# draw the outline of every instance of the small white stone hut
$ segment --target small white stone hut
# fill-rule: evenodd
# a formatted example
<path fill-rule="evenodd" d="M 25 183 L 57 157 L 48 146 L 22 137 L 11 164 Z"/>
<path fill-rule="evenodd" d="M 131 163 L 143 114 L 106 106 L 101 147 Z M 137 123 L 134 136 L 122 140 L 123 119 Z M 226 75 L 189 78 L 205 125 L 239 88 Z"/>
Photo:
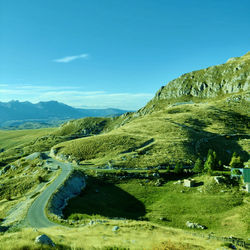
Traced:
<path fill-rule="evenodd" d="M 193 179 L 188 178 L 190 179 L 184 179 L 184 186 L 187 187 L 194 187 L 195 185 L 195 180 Z"/>

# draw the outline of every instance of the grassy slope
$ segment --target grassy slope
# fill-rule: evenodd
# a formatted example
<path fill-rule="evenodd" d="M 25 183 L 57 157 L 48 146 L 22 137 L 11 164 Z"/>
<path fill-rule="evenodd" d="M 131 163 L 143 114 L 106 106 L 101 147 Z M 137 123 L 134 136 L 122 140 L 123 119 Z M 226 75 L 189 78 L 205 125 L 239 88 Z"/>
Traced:
<path fill-rule="evenodd" d="M 97 165 L 105 164 L 111 160 L 113 165 L 133 168 L 173 164 L 179 161 L 189 165 L 199 156 L 205 157 L 209 148 L 216 150 L 218 156 L 227 165 L 234 150 L 247 160 L 249 156 L 249 128 L 248 105 L 244 100 L 235 102 L 231 96 L 203 103 L 189 104 L 176 106 L 166 105 L 167 101 L 163 100 L 154 106 L 154 112 L 138 117 L 121 127 L 104 135 L 80 139 L 76 141 L 62 143 L 57 145 L 61 153 L 72 155 L 86 163 L 92 162 Z M 204 177 L 205 186 L 202 194 L 198 188 L 190 190 L 175 185 L 171 182 L 167 183 L 162 187 L 147 185 L 137 180 L 111 185 L 91 183 L 89 188 L 82 196 L 72 200 L 65 213 L 69 216 L 75 213 L 80 213 L 87 217 L 94 214 L 110 217 L 114 216 L 131 218 L 146 217 L 150 220 L 159 223 L 159 216 L 167 219 L 166 225 L 173 227 L 184 228 L 187 220 L 196 222 L 208 226 L 209 230 L 221 235 L 233 235 L 246 238 L 249 233 L 249 223 L 250 217 L 245 199 L 249 199 L 247 194 L 239 193 L 237 188 L 214 186 L 211 179 Z M 134 137 L 139 144 L 135 145 L 130 141 Z M 200 143 L 204 137 L 207 141 Z M 242 136 L 231 136 L 238 133 Z M 225 193 L 220 193 L 221 189 L 225 190 Z M 124 142 L 123 138 L 130 138 Z M 100 190 L 97 194 L 94 189 Z"/>
<path fill-rule="evenodd" d="M 83 118 L 85 119 L 73 120 L 68 122 L 64 124 L 58 128 L 54 128 L 34 130 L 6 131 L 0 131 L 0 141 L 4 152 L 0 153 L 0 161 L 1 165 L 5 165 L 19 158 L 35 152 L 48 151 L 53 146 L 61 142 L 71 140 L 78 138 L 89 136 L 103 132 L 104 130 L 107 131 L 111 129 L 123 119 L 119 118 Z"/>
<path fill-rule="evenodd" d="M 56 130 L 52 128 L 48 128 L 44 129 L 26 130 L 16 130 L 12 131 L 8 130 L 0 130 L 0 147 L 5 150 L 6 150 L 15 146 L 22 146 L 22 145 L 30 142 L 38 137 L 46 135 L 54 130 Z"/>
<path fill-rule="evenodd" d="M 82 118 L 84 119 L 73 120 L 66 123 L 60 126 L 60 128 L 53 133 L 54 135 L 61 136 L 83 136 L 87 134 L 97 134 L 106 129 L 109 125 L 115 118 L 114 119 L 110 118 Z"/>
<path fill-rule="evenodd" d="M 98 135 L 91 138 L 84 138 L 74 141 L 64 142 L 56 146 L 62 154 L 71 155 L 80 160 L 92 160 L 93 164 L 104 165 L 112 159 L 114 165 L 122 167 L 143 167 L 163 165 L 170 165 L 180 161 L 187 165 L 192 165 L 195 160 L 199 155 L 203 157 L 206 155 L 209 148 L 214 148 L 217 152 L 219 156 L 227 165 L 233 152 L 240 153 L 244 160 L 248 159 L 249 144 L 248 146 L 249 122 L 247 103 L 244 100 L 237 103 L 228 103 L 226 98 L 220 100 L 203 103 L 189 104 L 176 106 L 166 105 L 166 101 L 163 100 L 154 106 L 154 112 L 132 119 L 124 125 L 103 135 Z M 223 134 L 229 135 L 234 134 L 240 134 L 243 136 L 219 136 Z M 208 139 L 205 142 L 200 139 Z"/>
<path fill-rule="evenodd" d="M 108 129 L 110 122 L 119 122 L 119 118 L 86 118 L 68 122 L 60 127 L 59 128 L 55 128 L 32 130 L 18 130 L 14 131 L 0 130 L 0 136 L 1 148 L 5 150 L 0 155 L 0 166 L 5 167 L 8 163 L 13 165 L 17 168 L 14 170 L 9 170 L 7 173 L 0 176 L 0 218 L 3 218 L 11 207 L 17 203 L 28 193 L 35 189 L 39 184 L 37 177 L 41 175 L 45 179 L 49 179 L 49 174 L 41 167 L 35 165 L 43 161 L 39 160 L 29 161 L 25 160 L 24 156 L 36 152 L 49 150 L 52 146 L 59 142 L 83 136 L 82 131 L 87 129 L 89 135 L 99 133 L 104 129 Z"/>
<path fill-rule="evenodd" d="M 0 236 L 0 249 L 6 250 L 15 249 L 52 249 L 50 248 L 43 248 L 39 245 L 34 244 L 34 240 L 38 235 L 45 234 L 49 236 L 55 243 L 57 247 L 54 249 L 63 249 L 67 250 L 74 249 L 84 250 L 93 249 L 146 249 L 171 249 L 175 250 L 194 249 L 215 249 L 221 246 L 221 242 L 214 240 L 209 240 L 187 234 L 177 229 L 172 229 L 166 228 L 146 222 L 124 221 L 110 221 L 103 224 L 99 224 L 91 226 L 87 226 L 79 228 L 52 228 L 40 229 L 37 231 L 29 229 L 24 229 L 19 232 L 8 233 Z M 121 228 L 116 232 L 112 232 L 112 228 L 118 224 Z"/>
<path fill-rule="evenodd" d="M 44 162 L 38 159 L 30 160 L 25 160 L 25 157 L 12 163 L 12 166 L 15 166 L 15 169 L 10 169 L 4 174 L 0 175 L 0 218 L 4 218 L 7 214 L 9 209 L 21 201 L 26 199 L 27 195 L 34 191 L 40 185 L 40 181 L 38 180 L 38 176 L 42 177 L 44 183 L 50 179 L 55 175 L 55 172 L 51 172 L 45 169 L 41 166 L 38 165 Z"/>

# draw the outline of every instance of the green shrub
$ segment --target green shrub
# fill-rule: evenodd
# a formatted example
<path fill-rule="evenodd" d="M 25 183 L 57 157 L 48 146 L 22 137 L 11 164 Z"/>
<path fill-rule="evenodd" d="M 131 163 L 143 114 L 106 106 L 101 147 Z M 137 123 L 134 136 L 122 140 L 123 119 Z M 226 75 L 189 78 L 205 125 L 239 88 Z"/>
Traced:
<path fill-rule="evenodd" d="M 167 173 L 170 173 L 171 171 L 171 167 L 169 165 L 166 170 Z"/>
<path fill-rule="evenodd" d="M 238 155 L 235 153 L 234 153 L 229 164 L 230 167 L 233 168 L 244 168 L 244 165 L 242 160 L 240 156 L 236 156 Z"/>
<path fill-rule="evenodd" d="M 211 150 L 210 148 L 207 155 L 207 160 L 205 161 L 204 168 L 204 172 L 208 173 L 208 174 L 212 175 L 213 171 L 217 169 L 218 169 L 218 164 L 216 152 Z"/>
<path fill-rule="evenodd" d="M 76 220 L 76 221 L 84 219 L 84 215 L 83 214 L 73 213 L 75 214 L 71 214 L 69 217 L 70 220 Z"/>
<path fill-rule="evenodd" d="M 220 246 L 227 247 L 232 249 L 236 249 L 234 245 L 232 243 L 228 242 L 224 243 Z"/>
<path fill-rule="evenodd" d="M 237 169 L 233 169 L 232 174 L 235 175 L 242 175 L 241 171 Z"/>
<path fill-rule="evenodd" d="M 194 173 L 200 173 L 204 171 L 204 165 L 201 159 L 199 158 L 198 158 L 195 163 L 193 170 Z"/>
<path fill-rule="evenodd" d="M 177 163 L 174 169 L 174 173 L 178 175 L 182 174 L 183 172 L 183 168 L 181 164 L 182 163 Z"/>
<path fill-rule="evenodd" d="M 116 175 L 121 176 L 125 176 L 129 173 L 127 171 L 120 169 L 116 172 Z"/>
<path fill-rule="evenodd" d="M 5 197 L 7 201 L 11 201 L 11 194 L 9 193 L 5 195 Z"/>
<path fill-rule="evenodd" d="M 41 183 L 44 181 L 43 177 L 39 175 L 38 177 L 37 175 L 37 180 L 40 184 Z"/>

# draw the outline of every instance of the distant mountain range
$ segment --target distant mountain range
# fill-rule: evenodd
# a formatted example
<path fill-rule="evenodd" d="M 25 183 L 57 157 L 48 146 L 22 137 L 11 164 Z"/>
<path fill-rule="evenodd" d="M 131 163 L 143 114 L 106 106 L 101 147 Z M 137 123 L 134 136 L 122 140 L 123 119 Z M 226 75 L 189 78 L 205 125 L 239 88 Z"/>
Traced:
<path fill-rule="evenodd" d="M 74 108 L 63 103 L 55 101 L 41 102 L 34 104 L 27 102 L 12 101 L 8 102 L 0 102 L 0 128 L 28 128 L 47 127 L 59 124 L 66 120 L 75 119 L 86 117 L 103 117 L 118 116 L 128 111 L 117 109 L 112 108 L 102 109 L 86 109 Z M 19 127 L 25 124 L 28 126 Z M 36 122 L 37 126 L 33 127 Z"/>

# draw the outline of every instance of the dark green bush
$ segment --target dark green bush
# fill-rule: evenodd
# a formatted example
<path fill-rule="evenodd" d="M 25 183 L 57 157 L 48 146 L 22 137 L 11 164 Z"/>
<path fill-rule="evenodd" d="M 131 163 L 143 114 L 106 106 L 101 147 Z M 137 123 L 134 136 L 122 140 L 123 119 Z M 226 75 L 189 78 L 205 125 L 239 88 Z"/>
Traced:
<path fill-rule="evenodd" d="M 43 177 L 39 175 L 37 178 L 37 180 L 40 184 L 41 183 L 44 181 Z"/>
<path fill-rule="evenodd" d="M 183 167 L 181 163 L 177 163 L 174 169 L 174 173 L 178 175 L 182 174 L 183 172 Z"/>

